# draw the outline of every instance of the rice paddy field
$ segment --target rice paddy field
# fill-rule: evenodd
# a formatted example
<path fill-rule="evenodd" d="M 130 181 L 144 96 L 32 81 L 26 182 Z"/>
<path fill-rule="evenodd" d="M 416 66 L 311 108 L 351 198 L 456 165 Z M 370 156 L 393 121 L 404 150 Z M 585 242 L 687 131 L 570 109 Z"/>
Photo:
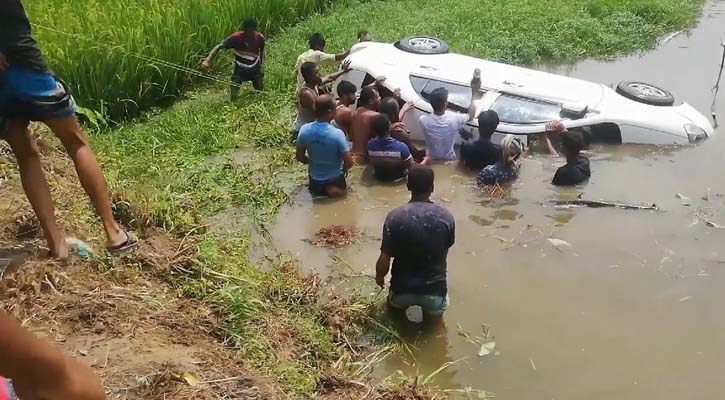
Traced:
<path fill-rule="evenodd" d="M 294 65 L 297 55 L 305 50 L 309 34 L 319 31 L 327 37 L 327 51 L 338 52 L 353 44 L 358 30 L 368 29 L 377 41 L 392 41 L 415 33 L 442 37 L 457 52 L 523 65 L 545 62 L 570 62 L 587 57 L 609 58 L 654 47 L 661 36 L 690 26 L 697 20 L 703 0 L 460 0 L 453 2 L 426 0 L 355 1 L 301 0 L 25 0 L 37 38 L 53 70 L 73 87 L 78 104 L 112 120 L 125 122 L 89 131 L 92 144 L 103 163 L 119 216 L 136 230 L 159 229 L 185 239 L 188 235 L 199 242 L 199 263 L 210 271 L 221 271 L 236 283 L 220 287 L 193 278 L 178 280 L 178 294 L 213 304 L 221 312 L 231 338 L 248 367 L 274 380 L 287 399 L 313 395 L 323 375 L 336 367 L 345 350 L 321 324 L 323 318 L 315 304 L 297 304 L 294 290 L 303 290 L 295 283 L 276 281 L 275 271 L 249 258 L 252 234 L 266 234 L 266 227 L 302 181 L 304 170 L 294 165 L 289 134 L 294 96 Z M 231 57 L 218 57 L 212 79 L 199 78 L 198 62 L 213 47 L 236 28 L 247 14 L 259 19 L 261 30 L 269 37 L 265 93 L 256 93 L 245 87 L 236 103 L 228 100 L 226 80 L 231 70 Z M 94 221 L 82 197 L 66 196 L 58 208 L 75 210 L 65 226 L 74 235 L 100 238 L 98 232 L 86 232 Z M 295 347 L 313 349 L 304 357 L 277 358 L 278 345 L 268 339 L 270 326 L 288 327 Z M 209 227 L 214 219 L 240 221 L 238 231 L 221 235 Z M 58 177 L 51 182 L 56 194 L 76 181 Z M 5 168 L 10 184 L 19 189 L 17 172 Z M 266 255 L 268 249 L 254 249 Z"/>

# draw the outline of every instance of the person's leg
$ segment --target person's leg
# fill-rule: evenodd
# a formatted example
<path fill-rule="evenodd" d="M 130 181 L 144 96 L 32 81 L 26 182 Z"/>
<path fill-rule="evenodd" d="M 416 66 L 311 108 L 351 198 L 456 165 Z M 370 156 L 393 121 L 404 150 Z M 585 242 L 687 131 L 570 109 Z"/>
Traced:
<path fill-rule="evenodd" d="M 264 89 L 264 78 L 262 77 L 258 77 L 258 78 L 252 81 L 253 87 L 258 91 L 263 91 Z"/>
<path fill-rule="evenodd" d="M 433 327 L 440 326 L 443 322 L 443 315 L 448 306 L 449 301 L 448 296 L 435 296 L 427 295 L 421 297 L 421 307 L 423 311 L 423 319 L 425 324 Z"/>
<path fill-rule="evenodd" d="M 43 230 L 50 252 L 50 257 L 58 259 L 64 259 L 68 257 L 68 249 L 63 235 L 55 219 L 54 209 L 49 188 L 42 170 L 39 151 L 35 139 L 27 128 L 29 122 L 22 120 L 9 120 L 8 125 L 8 133 L 7 140 L 11 147 L 18 163 L 22 186 Z"/>
<path fill-rule="evenodd" d="M 235 66 L 231 79 L 232 82 L 230 86 L 230 100 L 233 101 L 237 99 L 240 88 L 242 82 L 240 74 L 239 68 Z"/>
<path fill-rule="evenodd" d="M 114 219 L 105 181 L 99 164 L 95 156 L 81 130 L 76 118 L 72 116 L 54 118 L 44 121 L 64 146 L 73 161 L 81 184 L 94 206 L 97 214 L 101 218 L 107 238 L 107 246 L 110 248 L 118 246 L 130 239 Z"/>

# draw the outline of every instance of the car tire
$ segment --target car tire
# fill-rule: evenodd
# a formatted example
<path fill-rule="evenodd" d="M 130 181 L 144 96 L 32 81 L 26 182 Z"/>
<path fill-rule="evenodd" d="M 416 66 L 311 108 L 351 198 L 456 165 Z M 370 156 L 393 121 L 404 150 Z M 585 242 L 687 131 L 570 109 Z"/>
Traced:
<path fill-rule="evenodd" d="M 449 45 L 444 41 L 435 37 L 425 36 L 415 36 L 411 37 L 406 37 L 395 44 L 398 49 L 415 54 L 425 54 L 429 55 L 438 54 L 444 54 L 449 52 Z"/>
<path fill-rule="evenodd" d="M 616 89 L 616 92 L 629 99 L 645 104 L 657 106 L 673 106 L 675 99 L 671 92 L 668 91 L 647 83 L 626 81 L 619 83 Z"/>

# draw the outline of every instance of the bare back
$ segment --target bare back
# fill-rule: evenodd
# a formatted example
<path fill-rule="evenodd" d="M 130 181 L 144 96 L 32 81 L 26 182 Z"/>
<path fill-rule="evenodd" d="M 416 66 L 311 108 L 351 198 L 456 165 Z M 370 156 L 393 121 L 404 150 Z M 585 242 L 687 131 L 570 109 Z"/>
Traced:
<path fill-rule="evenodd" d="M 351 130 L 352 134 L 352 153 L 355 155 L 359 154 L 364 156 L 367 155 L 367 146 L 368 142 L 373 136 L 371 127 L 373 118 L 378 115 L 378 112 L 367 109 L 363 107 L 359 107 L 353 117 Z"/>

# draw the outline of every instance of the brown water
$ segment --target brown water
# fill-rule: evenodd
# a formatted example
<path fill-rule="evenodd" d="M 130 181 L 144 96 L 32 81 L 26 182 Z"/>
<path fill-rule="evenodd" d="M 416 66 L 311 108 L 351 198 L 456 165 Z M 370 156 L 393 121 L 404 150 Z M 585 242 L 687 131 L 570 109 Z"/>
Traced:
<path fill-rule="evenodd" d="M 699 147 L 663 148 L 636 146 L 595 147 L 591 183 L 579 190 L 557 190 L 548 183 L 561 160 L 539 155 L 524 161 L 521 176 L 508 199 L 492 201 L 471 185 L 471 176 L 450 165 L 436 167 L 436 201 L 451 210 L 457 219 L 457 242 L 449 255 L 449 287 L 451 304 L 445 315 L 446 328 L 440 333 L 419 341 L 413 358 L 402 356 L 386 360 L 376 371 L 383 376 L 399 370 L 427 375 L 446 362 L 466 358 L 437 376 L 434 383 L 446 388 L 483 388 L 495 392 L 497 399 L 720 399 L 725 397 L 725 287 L 725 230 L 707 226 L 697 213 L 709 215 L 711 220 L 725 225 L 725 177 L 725 130 L 719 128 L 719 134 Z M 307 191 L 301 190 L 294 204 L 284 210 L 272 232 L 277 248 L 298 255 L 306 267 L 325 274 L 339 270 L 331 256 L 340 257 L 359 273 L 373 274 L 382 222 L 387 212 L 409 199 L 404 186 L 383 186 L 372 181 L 366 172 L 355 170 L 351 181 L 354 192 L 344 201 L 312 201 Z M 699 27 L 676 37 L 652 52 L 611 62 L 586 61 L 571 66 L 543 69 L 608 84 L 624 80 L 642 80 L 663 86 L 709 116 L 713 87 L 721 57 L 720 38 L 725 35 L 725 0 L 709 2 Z M 371 236 L 356 245 L 335 251 L 314 247 L 307 242 L 320 227 L 332 224 L 353 224 Z M 664 211 L 656 212 L 582 208 L 559 210 L 549 200 L 574 197 L 583 192 L 583 198 L 658 204 Z M 478 348 L 457 334 L 457 325 L 478 336 L 484 323 L 490 327 L 498 354 L 478 358 Z M 546 240 L 549 236 L 569 242 L 572 247 L 558 249 Z M 721 120 L 725 123 L 725 100 L 722 95 L 718 109 Z M 676 193 L 689 197 L 688 207 Z"/>

